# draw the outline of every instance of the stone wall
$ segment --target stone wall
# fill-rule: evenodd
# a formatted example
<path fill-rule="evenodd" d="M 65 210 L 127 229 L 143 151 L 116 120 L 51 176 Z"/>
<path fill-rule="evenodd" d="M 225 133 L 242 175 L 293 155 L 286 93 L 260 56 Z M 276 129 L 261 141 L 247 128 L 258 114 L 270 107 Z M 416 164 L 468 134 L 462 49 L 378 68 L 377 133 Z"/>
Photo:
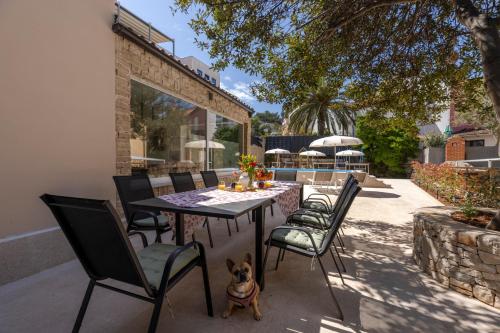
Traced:
<path fill-rule="evenodd" d="M 249 108 L 244 108 L 242 104 L 217 88 L 203 82 L 193 73 L 187 73 L 185 69 L 180 69 L 174 60 L 165 55 L 163 59 L 118 33 L 115 35 L 116 71 L 116 151 L 116 174 L 121 175 L 126 175 L 131 173 L 130 146 L 130 137 L 131 133 L 130 122 L 130 103 L 131 85 L 130 80 L 134 79 L 177 97 L 243 124 L 245 129 L 244 150 L 248 151 L 250 139 L 250 123 Z"/>
<path fill-rule="evenodd" d="M 454 221 L 450 216 L 451 212 L 456 211 L 456 208 L 444 207 L 432 207 L 419 210 L 414 215 L 414 259 L 423 271 L 430 275 L 442 285 L 468 296 L 476 298 L 489 305 L 500 309 L 500 233 L 481 229 Z"/>

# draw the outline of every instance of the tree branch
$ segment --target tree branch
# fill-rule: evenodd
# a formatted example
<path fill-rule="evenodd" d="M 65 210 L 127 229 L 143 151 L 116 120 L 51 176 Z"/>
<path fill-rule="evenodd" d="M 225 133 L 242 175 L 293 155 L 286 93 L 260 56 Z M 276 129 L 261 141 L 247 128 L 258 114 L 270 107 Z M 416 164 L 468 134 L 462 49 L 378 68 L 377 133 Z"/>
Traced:
<path fill-rule="evenodd" d="M 351 14 L 334 22 L 330 25 L 328 30 L 331 31 L 336 30 L 348 24 L 358 18 L 363 16 L 373 10 L 382 7 L 390 6 L 398 4 L 411 3 L 418 2 L 422 0 L 382 0 L 376 1 L 371 3 Z"/>

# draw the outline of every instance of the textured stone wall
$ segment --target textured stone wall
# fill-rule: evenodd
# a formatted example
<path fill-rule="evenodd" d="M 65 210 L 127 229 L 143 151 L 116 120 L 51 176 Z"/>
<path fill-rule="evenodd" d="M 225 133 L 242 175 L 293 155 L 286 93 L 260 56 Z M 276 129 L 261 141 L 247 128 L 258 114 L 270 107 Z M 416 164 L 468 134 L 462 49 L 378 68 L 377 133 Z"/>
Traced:
<path fill-rule="evenodd" d="M 468 296 L 476 298 L 489 305 L 500 309 L 500 233 L 498 232 L 484 230 L 455 221 L 449 216 L 456 208 L 434 207 L 421 209 L 414 214 L 414 259 L 423 271 L 430 275 L 442 285 Z"/>
<path fill-rule="evenodd" d="M 167 93 L 190 102 L 243 124 L 246 128 L 245 151 L 247 151 L 250 140 L 250 118 L 246 109 L 221 93 L 215 88 L 208 87 L 182 71 L 120 35 L 115 34 L 116 82 L 116 150 L 116 174 L 121 175 L 126 175 L 131 173 L 130 148 L 130 110 L 131 78 L 135 79 Z"/>

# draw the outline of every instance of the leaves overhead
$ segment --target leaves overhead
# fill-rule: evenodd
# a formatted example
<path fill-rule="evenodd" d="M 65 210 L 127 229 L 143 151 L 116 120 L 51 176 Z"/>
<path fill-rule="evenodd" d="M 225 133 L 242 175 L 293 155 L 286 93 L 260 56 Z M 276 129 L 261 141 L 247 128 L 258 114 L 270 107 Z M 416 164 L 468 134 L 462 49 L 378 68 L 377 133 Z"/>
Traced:
<path fill-rule="evenodd" d="M 262 76 L 263 80 L 251 86 L 258 99 L 274 103 L 283 103 L 285 110 L 290 111 L 302 103 L 307 97 L 308 88 L 315 85 L 318 78 L 324 77 L 345 101 L 345 109 L 367 112 L 376 118 L 389 115 L 420 121 L 431 121 L 443 108 L 449 100 L 451 91 L 461 89 L 460 94 L 466 97 L 477 92 L 464 83 L 471 79 L 483 80 L 479 54 L 468 32 L 456 19 L 453 0 L 354 0 L 255 0 L 251 1 L 233 0 L 177 0 L 177 7 L 184 11 L 194 8 L 198 12 L 190 25 L 199 36 L 198 43 L 210 53 L 216 68 L 221 69 L 231 64 L 249 74 Z M 495 0 L 474 1 L 478 9 L 487 15 L 494 17 L 499 13 L 499 2 Z"/>

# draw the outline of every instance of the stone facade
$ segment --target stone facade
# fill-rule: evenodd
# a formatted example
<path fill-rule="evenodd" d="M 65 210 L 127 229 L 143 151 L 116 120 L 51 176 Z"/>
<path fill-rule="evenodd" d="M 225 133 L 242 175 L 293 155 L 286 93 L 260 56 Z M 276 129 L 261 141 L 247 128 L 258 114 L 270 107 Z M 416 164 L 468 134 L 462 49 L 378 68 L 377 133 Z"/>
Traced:
<path fill-rule="evenodd" d="M 245 136 L 244 149 L 247 153 L 250 141 L 250 108 L 245 106 L 235 98 L 215 87 L 211 86 L 185 68 L 180 68 L 175 59 L 167 55 L 160 55 L 161 51 L 151 52 L 151 45 L 141 46 L 118 32 L 115 36 L 116 81 L 115 85 L 116 101 L 116 175 L 126 175 L 131 173 L 130 146 L 130 137 L 131 133 L 130 118 L 131 78 L 155 88 L 243 124 Z"/>
<path fill-rule="evenodd" d="M 414 214 L 414 250 L 413 255 L 416 262 L 424 272 L 430 275 L 442 285 L 468 296 L 473 297 L 491 306 L 500 308 L 500 232 L 485 230 L 454 221 L 449 215 L 457 208 L 441 207 L 423 208 Z"/>

